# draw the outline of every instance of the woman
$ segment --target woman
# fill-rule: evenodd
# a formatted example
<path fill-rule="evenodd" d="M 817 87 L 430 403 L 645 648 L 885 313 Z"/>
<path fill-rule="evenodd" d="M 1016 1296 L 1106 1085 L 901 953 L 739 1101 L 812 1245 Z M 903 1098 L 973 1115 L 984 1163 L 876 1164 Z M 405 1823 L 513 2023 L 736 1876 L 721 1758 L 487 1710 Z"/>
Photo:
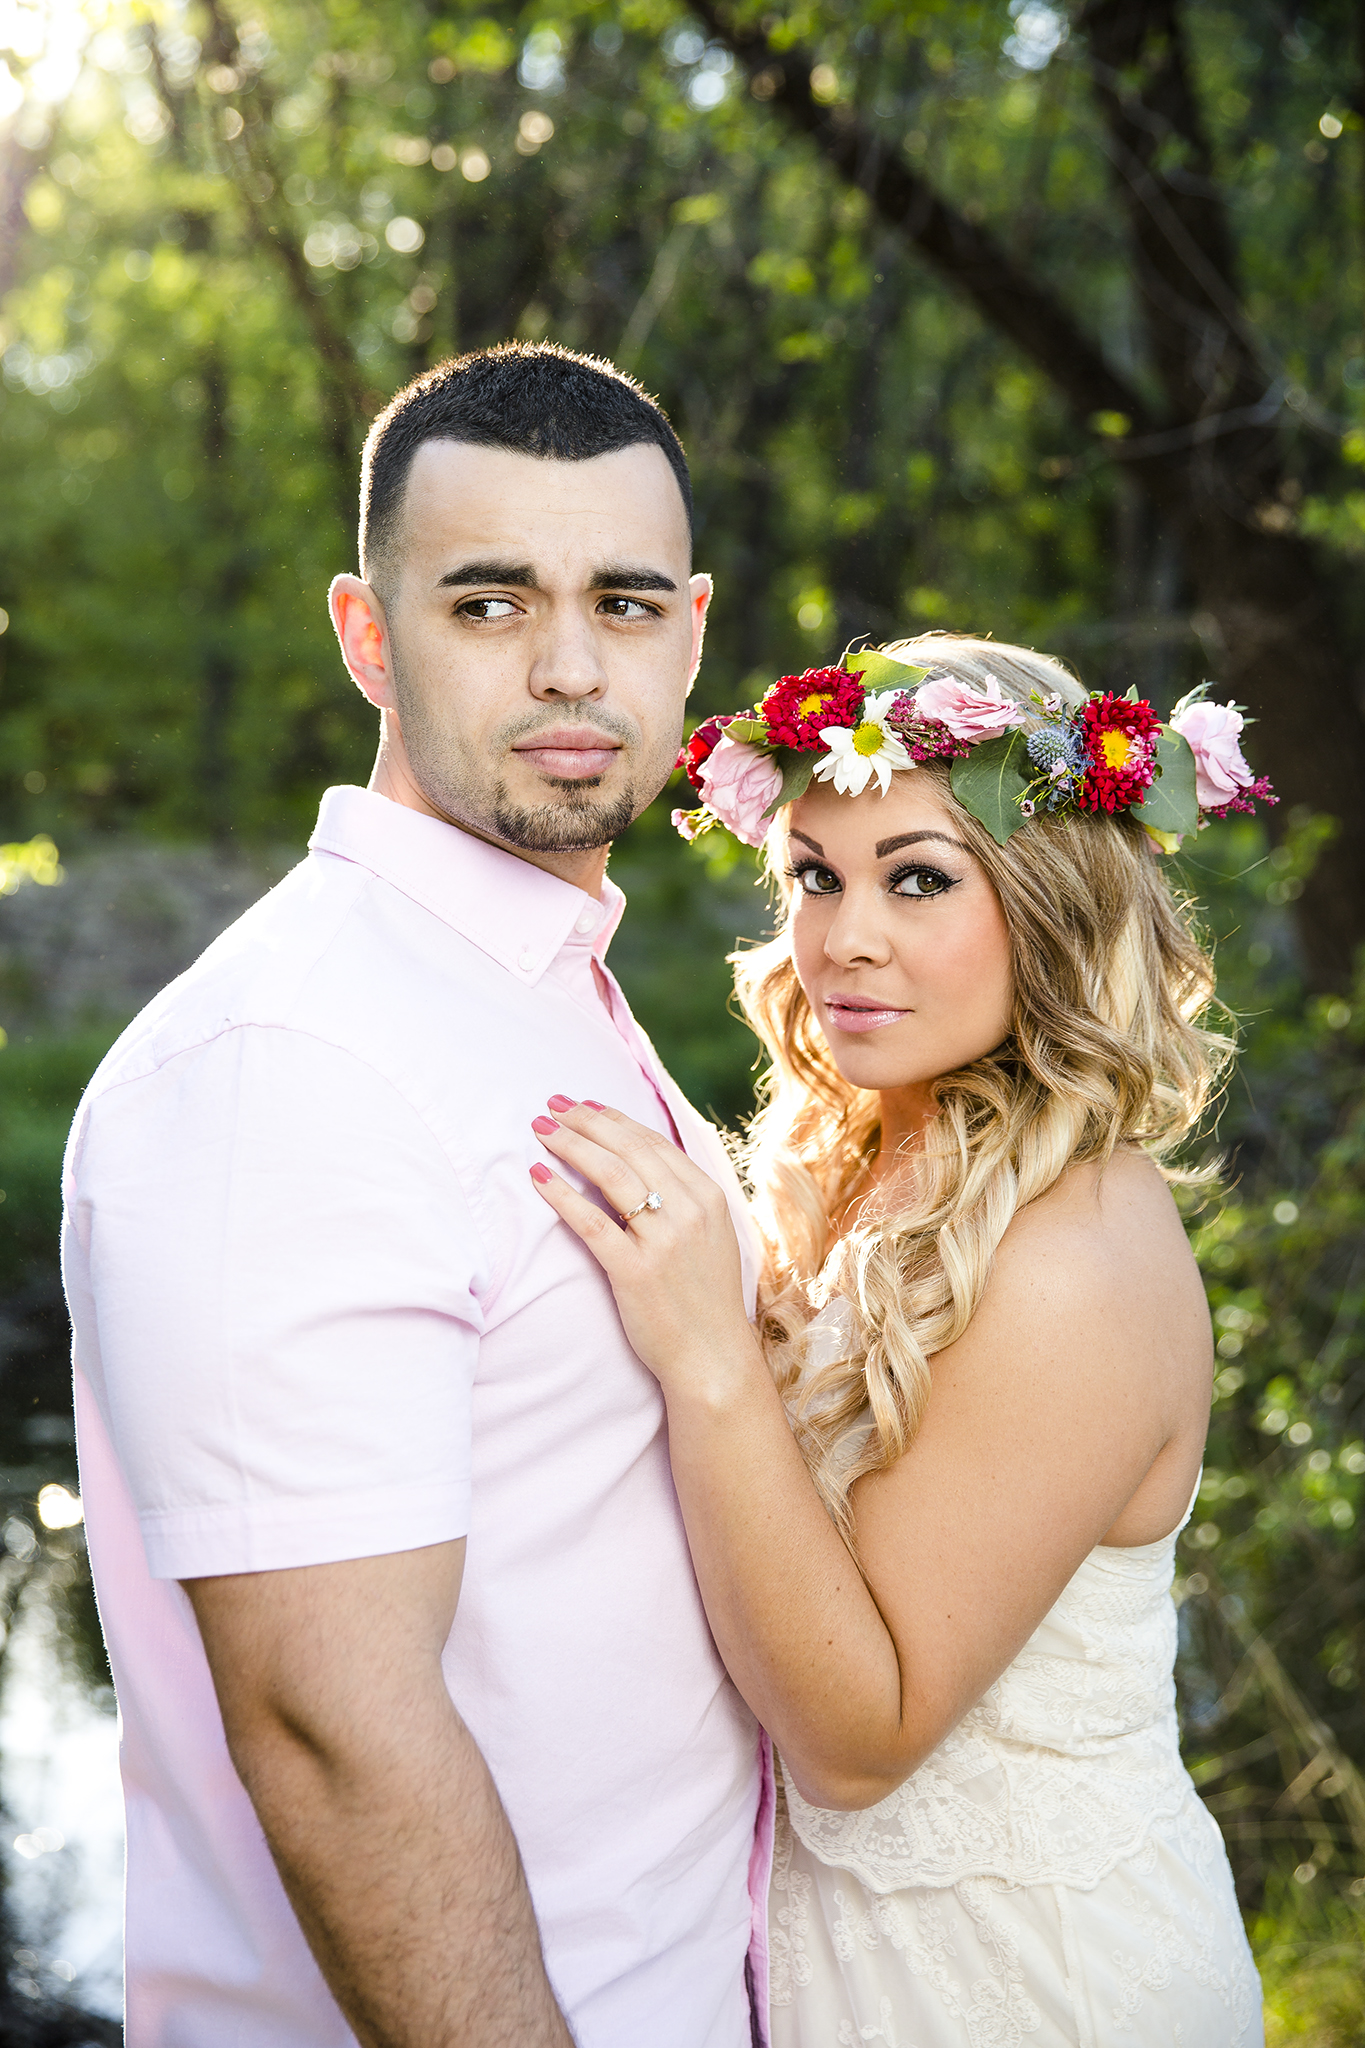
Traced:
<path fill-rule="evenodd" d="M 734 1237 L 720 1193 L 678 1150 L 610 1110 L 582 1103 L 536 1125 L 550 1154 L 605 1195 L 624 1228 L 542 1164 L 532 1169 L 542 1193 L 603 1263 L 633 1345 L 664 1387 L 676 1484 L 708 1613 L 727 1668 L 777 1746 L 785 1789 L 771 1902 L 774 2048 L 1167 2043 L 1209 2048 L 1261 2042 L 1258 1990 L 1219 1833 L 1179 1762 L 1172 1682 L 1174 1541 L 1193 1504 L 1208 1419 L 1213 1355 L 1206 1301 L 1160 1162 L 1196 1124 L 1227 1046 L 1198 1024 L 1212 994 L 1212 970 L 1166 886 L 1158 852 L 1212 813 L 1270 794 L 1241 759 L 1236 709 L 1188 699 L 1162 728 L 1148 705 L 1088 694 L 1055 662 L 1019 649 L 938 634 L 775 686 L 757 712 L 694 735 L 688 766 L 708 805 L 681 820 L 689 834 L 717 818 L 768 849 L 786 909 L 778 936 L 737 960 L 740 1002 L 771 1058 L 767 1102 L 751 1133 L 747 1163 L 769 1262 L 758 1332 L 746 1320 Z"/>

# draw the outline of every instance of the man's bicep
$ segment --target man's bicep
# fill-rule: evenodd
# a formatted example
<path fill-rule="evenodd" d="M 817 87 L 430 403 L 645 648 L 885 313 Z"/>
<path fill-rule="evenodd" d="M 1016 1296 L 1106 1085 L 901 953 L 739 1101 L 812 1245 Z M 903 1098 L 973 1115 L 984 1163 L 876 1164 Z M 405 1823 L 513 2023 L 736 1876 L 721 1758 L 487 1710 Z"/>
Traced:
<path fill-rule="evenodd" d="M 354 1738 L 367 1746 L 393 1717 L 395 1705 L 425 1686 L 440 1687 L 440 1657 L 456 1614 L 466 1545 L 462 1538 L 419 1549 L 299 1568 L 188 1579 L 183 1584 L 196 1616 L 229 1738 L 235 1749 L 284 1726 L 305 1743 L 330 1751 Z"/>
<path fill-rule="evenodd" d="M 450 1167 L 428 1130 L 388 1081 L 342 1050 L 298 1034 L 255 1027 L 229 1032 L 96 1105 L 85 1146 L 90 1274 L 98 1310 L 101 1396 L 137 1508 L 153 1575 L 182 1579 L 305 1566 L 448 1541 L 468 1529 L 471 1394 L 480 1333 L 481 1241 Z"/>

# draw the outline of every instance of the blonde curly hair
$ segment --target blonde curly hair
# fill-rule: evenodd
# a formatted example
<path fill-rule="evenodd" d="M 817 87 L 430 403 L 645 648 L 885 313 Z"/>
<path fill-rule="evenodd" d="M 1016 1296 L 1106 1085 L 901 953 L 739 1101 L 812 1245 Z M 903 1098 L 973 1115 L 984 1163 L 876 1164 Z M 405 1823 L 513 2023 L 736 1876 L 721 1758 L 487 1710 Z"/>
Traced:
<path fill-rule="evenodd" d="M 766 853 L 784 908 L 774 939 L 733 955 L 738 1003 L 770 1059 L 742 1154 L 768 1256 L 759 1328 L 798 1441 L 831 1517 L 853 1547 L 850 1491 L 858 1478 L 894 1463 L 915 1438 L 930 1390 L 929 1359 L 963 1334 L 982 1298 L 997 1247 L 1016 1212 L 1054 1186 L 1071 1165 L 1106 1161 L 1118 1146 L 1137 1143 L 1175 1179 L 1168 1155 L 1199 1121 L 1232 1048 L 1230 1039 L 1201 1025 L 1214 991 L 1212 962 L 1194 934 L 1189 904 L 1174 900 L 1151 839 L 1130 815 L 1037 816 L 1002 847 L 954 800 L 946 764 L 921 766 L 999 896 L 1012 941 L 1013 1013 L 1009 1035 L 995 1051 L 936 1082 L 937 1112 L 891 1190 L 842 1236 L 838 1223 L 865 1183 L 880 1142 L 878 1097 L 840 1076 L 796 978 L 790 938 L 795 895 L 786 875 L 786 816 L 776 820 Z M 1030 711 L 1026 729 L 1048 722 L 1033 693 L 1084 703 L 1085 688 L 1054 658 L 976 638 L 934 633 L 895 643 L 892 650 L 972 685 L 994 681 Z M 813 1313 L 838 1296 L 852 1313 L 846 1355 L 816 1371 L 806 1370 L 804 1333 Z"/>

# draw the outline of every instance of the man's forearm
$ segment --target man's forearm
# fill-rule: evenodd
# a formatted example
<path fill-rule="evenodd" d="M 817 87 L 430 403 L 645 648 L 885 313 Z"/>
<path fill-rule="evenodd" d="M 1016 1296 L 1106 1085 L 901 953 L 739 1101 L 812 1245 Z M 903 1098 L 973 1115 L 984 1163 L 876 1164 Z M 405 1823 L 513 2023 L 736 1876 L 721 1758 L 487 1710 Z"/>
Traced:
<path fill-rule="evenodd" d="M 512 1830 L 481 1754 L 450 1704 L 430 1701 L 400 1728 L 358 1730 L 340 1751 L 276 1724 L 237 1738 L 232 1750 L 302 1928 L 334 1995 L 365 2048 L 572 2048 L 572 2037 L 547 1981 L 535 1918 Z"/>

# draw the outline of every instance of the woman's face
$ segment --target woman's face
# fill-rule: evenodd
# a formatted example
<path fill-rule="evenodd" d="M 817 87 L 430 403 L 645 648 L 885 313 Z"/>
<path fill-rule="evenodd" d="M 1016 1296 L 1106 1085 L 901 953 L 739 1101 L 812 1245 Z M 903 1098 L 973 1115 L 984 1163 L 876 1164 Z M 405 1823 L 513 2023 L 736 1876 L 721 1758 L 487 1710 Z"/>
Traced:
<path fill-rule="evenodd" d="M 788 863 L 795 895 L 792 935 L 796 973 L 841 1075 L 856 1087 L 879 1091 L 917 1090 L 995 1049 L 1009 1033 L 1012 1005 L 1011 948 L 1004 913 L 986 873 L 962 841 L 930 775 L 901 770 L 883 797 L 874 783 L 856 799 L 818 783 L 791 808 Z"/>

